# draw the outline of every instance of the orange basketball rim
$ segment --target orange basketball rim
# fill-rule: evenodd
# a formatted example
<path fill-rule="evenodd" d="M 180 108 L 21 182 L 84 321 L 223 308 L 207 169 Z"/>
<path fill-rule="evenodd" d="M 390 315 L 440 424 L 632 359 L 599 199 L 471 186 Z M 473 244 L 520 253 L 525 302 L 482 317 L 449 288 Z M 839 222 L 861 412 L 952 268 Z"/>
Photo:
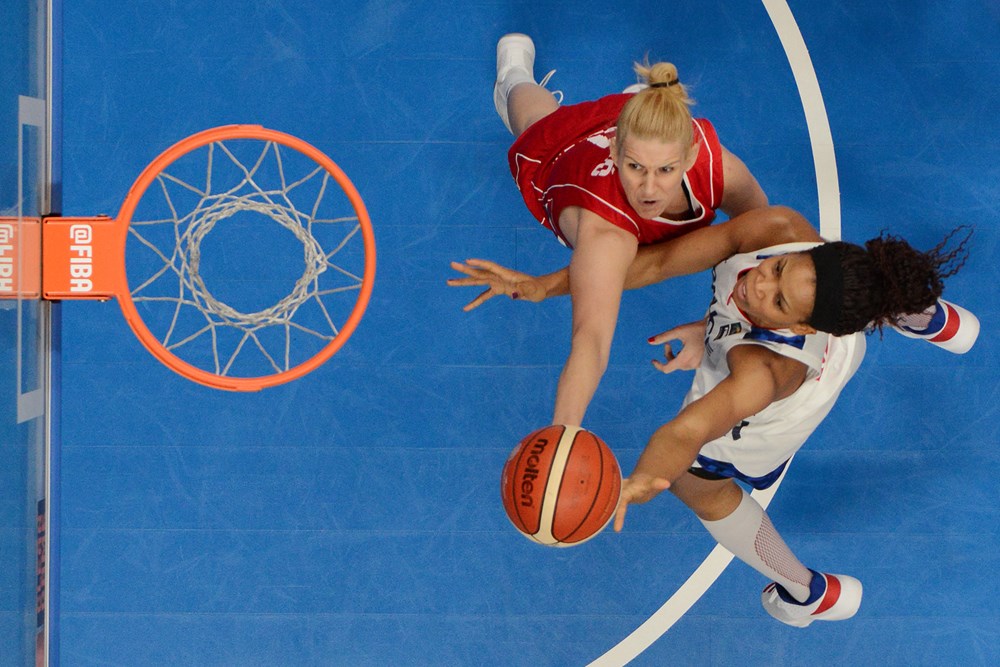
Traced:
<path fill-rule="evenodd" d="M 345 173 L 328 157 L 308 143 L 290 135 L 255 125 L 229 125 L 202 131 L 171 146 L 146 167 L 129 190 L 117 217 L 54 217 L 43 219 L 41 297 L 50 300 L 115 298 L 132 331 L 156 358 L 183 376 L 207 386 L 231 391 L 254 391 L 288 382 L 313 371 L 338 351 L 357 328 L 371 296 L 375 272 L 375 239 L 364 201 Z M 233 205 L 272 217 L 294 232 L 314 256 L 314 271 L 300 279 L 300 294 L 280 312 L 269 310 L 246 316 L 214 298 L 197 272 L 201 266 L 199 242 L 218 221 L 233 215 Z M 178 182 L 184 187 L 179 191 L 199 199 L 189 214 L 175 211 L 178 195 L 164 195 L 170 214 L 161 222 L 176 241 L 175 249 L 154 249 L 163 266 L 149 278 L 127 276 L 126 248 L 137 207 L 154 183 L 165 193 Z M 321 221 L 338 224 L 336 250 L 331 252 L 313 237 L 319 228 L 318 201 L 334 190 L 349 203 L 349 215 Z M 201 149 L 207 152 L 207 184 L 187 185 L 166 172 L 173 164 Z M 153 334 L 135 303 L 144 299 L 153 307 L 170 309 L 169 333 Z M 195 345 L 208 350 L 220 345 L 222 327 L 236 328 L 232 350 L 206 352 L 207 361 L 189 358 L 180 352 Z M 168 275 L 177 279 L 176 294 L 164 289 L 157 297 L 137 297 L 147 284 Z M 295 337 L 304 330 L 319 341 L 304 360 L 294 360 Z M 362 245 L 354 250 L 355 270 L 334 265 L 335 254 L 360 236 Z M 305 304 L 314 305 L 328 331 L 293 321 Z M 194 308 L 199 330 L 184 337 L 179 334 L 178 313 Z M 264 360 L 263 369 L 251 370 L 249 375 L 237 371 L 240 355 L 252 351 Z M 310 163 L 314 169 L 294 182 L 285 174 L 292 156 Z M 235 174 L 235 185 L 228 189 L 218 187 L 213 160 Z M 239 162 L 231 145 L 258 142 L 246 164 Z M 323 301 L 334 295 L 343 299 L 345 291 L 353 303 L 339 307 L 344 319 L 335 321 L 335 308 Z M 272 190 L 259 184 L 266 165 L 274 165 L 276 185 Z M 319 284 L 326 272 L 344 279 L 348 284 L 324 289 Z M 278 327 L 276 352 L 267 349 L 265 327 Z M 309 206 L 296 207 L 291 199 L 309 188 Z M 204 222 L 208 210 L 215 210 L 209 224 Z M 154 247 L 133 229 L 145 246 Z"/>

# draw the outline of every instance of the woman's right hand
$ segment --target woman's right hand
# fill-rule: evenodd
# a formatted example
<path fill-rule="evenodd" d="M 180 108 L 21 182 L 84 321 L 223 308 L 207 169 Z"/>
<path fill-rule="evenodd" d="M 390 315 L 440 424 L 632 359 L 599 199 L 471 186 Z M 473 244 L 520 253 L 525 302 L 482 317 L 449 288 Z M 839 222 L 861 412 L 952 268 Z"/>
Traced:
<path fill-rule="evenodd" d="M 468 276 L 463 278 L 452 278 L 447 280 L 448 286 L 488 286 L 485 290 L 463 308 L 466 312 L 476 308 L 486 301 L 498 295 L 506 295 L 513 299 L 539 302 L 547 298 L 547 290 L 541 279 L 538 277 L 504 267 L 492 261 L 477 259 L 469 259 L 464 263 L 451 261 L 451 268 Z"/>

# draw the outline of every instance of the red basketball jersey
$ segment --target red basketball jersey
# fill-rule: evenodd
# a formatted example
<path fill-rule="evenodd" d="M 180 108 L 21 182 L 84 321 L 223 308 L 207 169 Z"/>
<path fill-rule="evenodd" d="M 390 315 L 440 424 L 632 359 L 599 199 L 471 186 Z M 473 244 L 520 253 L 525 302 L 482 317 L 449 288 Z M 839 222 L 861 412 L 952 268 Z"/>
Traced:
<path fill-rule="evenodd" d="M 578 206 L 596 214 L 636 236 L 640 244 L 656 243 L 708 225 L 713 221 L 723 195 L 722 148 L 713 126 L 706 119 L 694 119 L 694 137 L 702 143 L 695 165 L 685 173 L 683 184 L 694 214 L 685 220 L 644 219 L 629 205 L 610 154 L 610 139 L 614 134 L 618 115 L 631 94 L 615 94 L 595 101 L 562 107 L 529 127 L 515 142 L 508 153 L 509 165 L 528 208 L 541 223 L 562 238 L 557 223 L 562 210 L 570 206 Z"/>

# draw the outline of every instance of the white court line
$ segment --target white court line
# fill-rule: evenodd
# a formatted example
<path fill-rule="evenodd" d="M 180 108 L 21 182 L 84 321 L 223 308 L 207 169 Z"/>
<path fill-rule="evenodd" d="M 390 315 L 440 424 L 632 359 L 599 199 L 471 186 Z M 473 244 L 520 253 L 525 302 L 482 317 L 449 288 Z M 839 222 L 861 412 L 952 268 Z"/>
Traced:
<path fill-rule="evenodd" d="M 832 240 L 839 239 L 841 234 L 841 218 L 839 184 L 832 134 L 818 81 L 806 46 L 793 15 L 785 0 L 762 0 L 778 35 L 789 62 L 804 109 L 816 172 L 820 219 L 820 232 L 823 237 Z M 733 555 L 718 544 L 683 585 L 648 619 L 629 635 L 606 653 L 590 663 L 589 667 L 621 667 L 634 659 L 670 629 L 713 584 L 733 559 Z M 753 491 L 751 495 L 766 509 L 780 486 L 791 464 L 789 463 L 775 484 L 765 491 Z"/>
<path fill-rule="evenodd" d="M 806 45 L 792 13 L 785 0 L 762 0 L 781 42 L 792 70 L 805 115 L 813 155 L 817 184 L 821 235 L 828 240 L 839 240 L 841 233 L 841 217 L 839 180 L 832 135 L 820 87 Z"/>
<path fill-rule="evenodd" d="M 589 667 L 621 667 L 635 658 L 669 630 L 702 596 L 717 579 L 733 559 L 733 555 L 720 545 L 716 545 L 703 562 L 680 588 L 648 619 L 622 641 L 599 658 L 590 663 Z M 791 460 L 777 481 L 769 489 L 762 491 L 755 490 L 750 494 L 766 510 L 791 465 Z"/>

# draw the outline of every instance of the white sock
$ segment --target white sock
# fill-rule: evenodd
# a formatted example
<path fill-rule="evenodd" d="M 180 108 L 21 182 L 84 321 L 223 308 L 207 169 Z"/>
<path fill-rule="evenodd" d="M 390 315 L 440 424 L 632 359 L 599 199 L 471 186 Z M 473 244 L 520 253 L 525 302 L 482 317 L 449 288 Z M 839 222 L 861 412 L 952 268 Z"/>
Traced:
<path fill-rule="evenodd" d="M 521 67 L 513 67 L 504 72 L 503 77 L 497 80 L 498 89 L 504 100 L 508 99 L 511 91 L 514 87 L 523 83 L 536 83 L 531 73 Z"/>
<path fill-rule="evenodd" d="M 777 532 L 766 513 L 757 501 L 744 491 L 742 501 L 730 515 L 718 521 L 701 521 L 716 541 L 745 563 L 782 586 L 799 602 L 809 599 L 812 574 L 794 555 Z"/>
<path fill-rule="evenodd" d="M 896 323 L 897 327 L 905 327 L 912 333 L 920 334 L 925 333 L 938 309 L 938 304 L 937 303 L 920 313 L 907 314 L 899 317 Z M 939 332 L 935 329 L 934 334 Z"/>

